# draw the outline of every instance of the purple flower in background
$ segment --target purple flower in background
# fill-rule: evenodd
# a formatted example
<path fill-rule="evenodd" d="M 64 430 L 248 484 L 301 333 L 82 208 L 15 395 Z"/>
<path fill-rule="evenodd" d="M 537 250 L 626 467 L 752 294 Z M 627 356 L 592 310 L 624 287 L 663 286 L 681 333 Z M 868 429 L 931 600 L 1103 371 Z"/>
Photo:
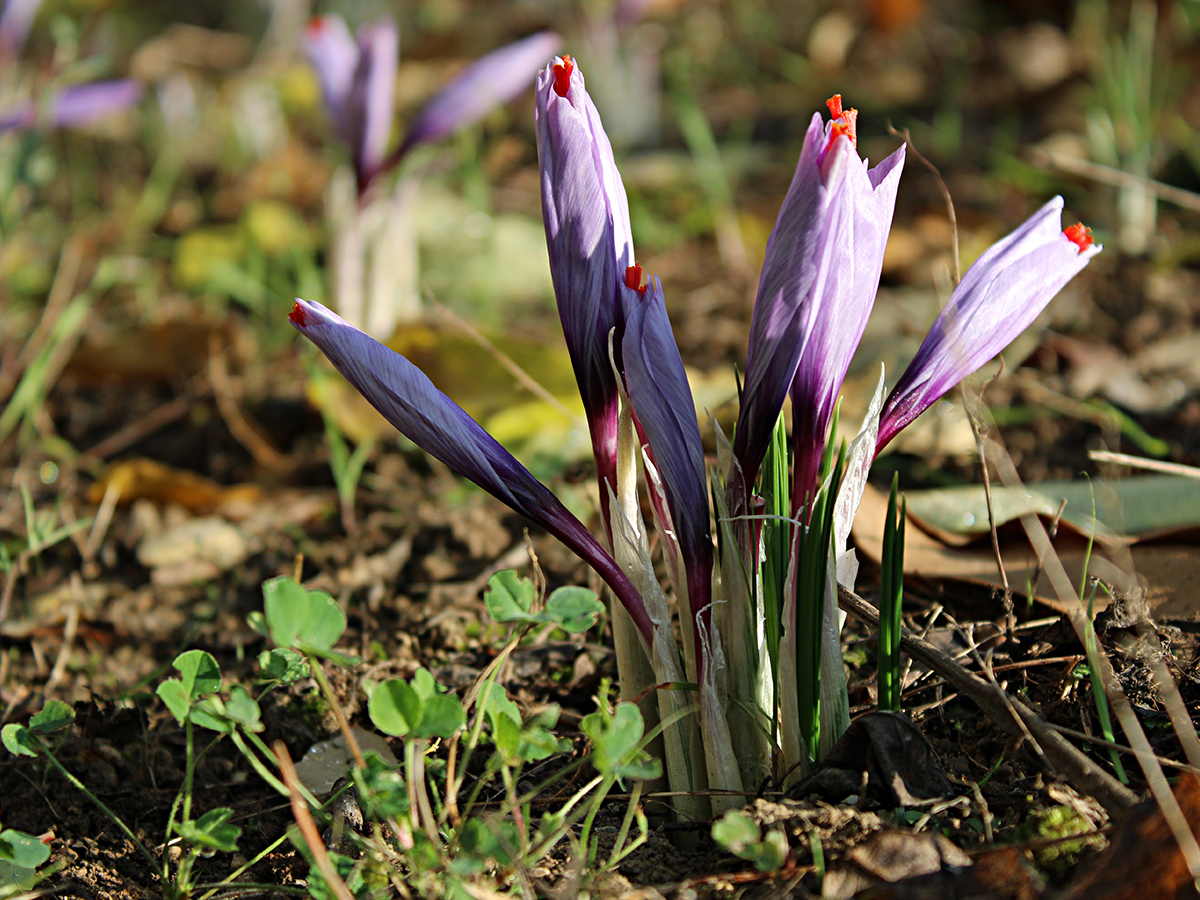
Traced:
<path fill-rule="evenodd" d="M 602 127 L 598 113 L 585 88 L 584 79 L 569 57 L 558 58 L 541 72 L 537 80 L 535 96 L 535 122 L 541 181 L 543 215 L 554 289 L 565 338 L 583 400 L 597 465 L 604 522 L 611 535 L 607 482 L 616 488 L 618 393 L 608 349 L 609 334 L 618 324 L 618 288 L 634 258 L 627 199 L 610 143 Z"/>
<path fill-rule="evenodd" d="M 416 144 L 437 141 L 483 117 L 493 109 L 514 98 L 526 88 L 561 44 L 560 36 L 552 32 L 539 32 L 487 54 L 469 66 L 426 103 L 409 126 L 403 142 L 395 154 L 397 160 Z"/>
<path fill-rule="evenodd" d="M 360 28 L 355 40 L 340 17 L 330 15 L 313 19 L 306 31 L 305 42 L 310 61 L 317 73 L 335 131 L 351 150 L 360 191 L 364 189 L 382 170 L 393 121 L 395 83 L 398 60 L 398 32 L 394 21 L 385 18 Z"/>
<path fill-rule="evenodd" d="M 745 382 L 733 447 L 740 474 L 740 486 L 732 498 L 741 505 L 758 472 L 788 390 L 804 409 L 797 411 L 796 422 L 804 421 L 797 431 L 797 504 L 813 489 L 813 455 L 818 462 L 833 403 L 872 307 L 904 157 L 903 147 L 872 170 L 859 158 L 856 146 L 856 110 L 842 110 L 840 94 L 828 102 L 833 119 L 826 125 L 815 113 L 806 134 L 795 174 L 768 244 L 752 319 Z"/>
<path fill-rule="evenodd" d="M 941 396 L 996 355 L 1029 326 L 1051 299 L 1103 248 L 1094 244 L 1090 231 L 1080 223 L 1061 230 L 1062 197 L 1055 197 L 1012 233 L 992 246 L 970 267 L 935 322 L 915 356 L 888 397 L 883 408 L 876 446 L 877 454 L 903 429 Z"/>
<path fill-rule="evenodd" d="M 61 89 L 48 98 L 39 102 L 29 101 L 7 110 L 0 110 L 0 132 L 17 129 L 27 129 L 43 124 L 53 127 L 74 127 L 84 125 L 111 113 L 133 106 L 141 96 L 142 86 L 136 81 L 128 79 L 79 84 Z"/>
<path fill-rule="evenodd" d="M 394 168 L 415 145 L 439 140 L 477 120 L 524 89 L 559 44 L 561 38 L 550 32 L 539 33 L 492 52 L 475 62 L 438 93 L 420 111 L 398 148 L 387 155 L 387 147 L 392 128 L 398 55 L 398 36 L 395 22 L 385 18 L 359 29 L 355 38 L 339 16 L 329 15 L 314 19 L 307 28 L 305 43 L 309 59 L 316 71 L 335 131 L 352 150 L 360 194 L 380 175 Z"/>
<path fill-rule="evenodd" d="M 425 375 L 401 355 L 384 346 L 317 303 L 297 300 L 288 318 L 297 330 L 315 344 L 341 373 L 392 424 L 418 446 L 519 513 L 549 531 L 596 570 L 623 603 L 648 646 L 652 639 L 653 626 L 638 592 L 615 561 L 581 522 L 471 417 L 431 383 Z"/>

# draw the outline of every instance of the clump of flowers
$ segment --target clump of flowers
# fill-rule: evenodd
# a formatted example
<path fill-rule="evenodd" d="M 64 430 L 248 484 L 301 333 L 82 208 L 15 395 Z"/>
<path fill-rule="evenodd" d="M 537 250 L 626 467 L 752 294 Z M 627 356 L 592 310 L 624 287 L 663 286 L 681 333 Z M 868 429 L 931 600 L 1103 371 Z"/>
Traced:
<path fill-rule="evenodd" d="M 537 78 L 535 114 L 544 220 L 558 311 L 585 407 L 598 472 L 602 529 L 596 537 L 546 488 L 409 362 L 320 305 L 298 299 L 289 318 L 385 417 L 416 444 L 563 541 L 604 578 L 615 596 L 614 629 L 624 696 L 660 682 L 689 683 L 693 689 L 656 691 L 664 728 L 667 774 L 686 815 L 702 817 L 740 803 L 736 792 L 755 788 L 763 774 L 805 770 L 847 726 L 844 674 L 837 644 L 836 584 L 853 585 L 857 565 L 845 545 L 873 458 L 901 429 L 1015 338 L 1099 249 L 1082 224 L 1061 230 L 1062 198 L 1055 198 L 977 260 L 964 277 L 907 370 L 885 400 L 882 381 L 862 429 L 830 477 L 829 433 L 838 394 L 875 299 L 905 153 L 903 146 L 873 168 L 857 154 L 856 111 L 831 98 L 829 122 L 813 114 L 793 180 L 768 243 L 752 319 L 741 408 L 731 444 L 722 438 L 717 466 L 706 471 L 696 411 L 657 278 L 647 279 L 636 263 L 626 194 L 607 138 L 578 67 L 566 56 L 555 58 Z M 789 498 L 780 517 L 763 515 L 763 493 L 780 489 L 780 412 L 789 396 L 794 410 Z M 647 492 L 684 638 L 677 644 L 665 589 L 655 577 L 637 492 Z M 707 787 L 729 792 L 710 799 L 694 795 Z"/>

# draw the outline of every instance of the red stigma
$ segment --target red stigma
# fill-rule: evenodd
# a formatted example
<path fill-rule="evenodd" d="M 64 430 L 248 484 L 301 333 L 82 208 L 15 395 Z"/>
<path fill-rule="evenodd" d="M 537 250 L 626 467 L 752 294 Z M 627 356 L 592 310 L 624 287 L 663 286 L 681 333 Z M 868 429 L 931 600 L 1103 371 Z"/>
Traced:
<path fill-rule="evenodd" d="M 323 31 L 328 26 L 324 17 L 319 16 L 313 18 L 308 22 L 307 29 L 310 35 L 314 35 Z"/>
<path fill-rule="evenodd" d="M 1069 240 L 1077 245 L 1080 253 L 1094 245 L 1094 241 L 1092 231 L 1080 222 L 1065 229 L 1064 234 Z"/>
<path fill-rule="evenodd" d="M 298 302 L 296 302 L 289 314 L 289 320 L 297 326 L 303 328 L 307 326 L 306 316 L 306 312 L 303 306 Z"/>
<path fill-rule="evenodd" d="M 569 90 L 571 78 L 574 68 L 573 59 L 568 55 L 556 58 L 552 66 L 554 81 L 554 90 L 560 96 L 565 97 Z"/>
<path fill-rule="evenodd" d="M 838 136 L 846 136 L 850 141 L 852 146 L 857 147 L 856 121 L 858 113 L 857 109 L 852 108 L 848 109 L 843 108 L 841 94 L 836 94 L 826 102 L 832 117 L 829 138 L 826 150 L 830 148 Z"/>
<path fill-rule="evenodd" d="M 625 284 L 627 288 L 637 291 L 640 294 L 644 295 L 646 290 L 646 285 L 643 284 L 643 270 L 641 266 L 636 264 L 626 268 L 625 275 Z"/>

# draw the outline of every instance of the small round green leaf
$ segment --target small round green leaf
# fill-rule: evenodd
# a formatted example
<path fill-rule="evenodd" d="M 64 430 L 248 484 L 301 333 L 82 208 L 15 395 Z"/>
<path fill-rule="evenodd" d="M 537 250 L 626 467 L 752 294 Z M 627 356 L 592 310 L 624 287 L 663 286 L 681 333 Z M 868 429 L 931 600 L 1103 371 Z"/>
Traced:
<path fill-rule="evenodd" d="M 423 704 L 417 693 L 409 684 L 397 679 L 392 679 L 378 686 L 369 700 L 369 714 L 375 726 L 385 733 L 396 737 L 405 736 L 421 722 Z"/>
<path fill-rule="evenodd" d="M 9 752 L 15 755 L 23 755 L 37 758 L 39 754 L 38 744 L 32 732 L 24 726 L 11 722 L 0 729 L 0 739 Z"/>

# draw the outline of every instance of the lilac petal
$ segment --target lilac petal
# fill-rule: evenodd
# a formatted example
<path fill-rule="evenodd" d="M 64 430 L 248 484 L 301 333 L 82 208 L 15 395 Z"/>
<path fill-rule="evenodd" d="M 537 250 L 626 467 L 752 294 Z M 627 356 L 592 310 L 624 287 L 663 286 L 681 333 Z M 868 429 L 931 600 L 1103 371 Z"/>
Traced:
<path fill-rule="evenodd" d="M 654 628 L 638 593 L 618 565 L 580 521 L 543 485 L 455 403 L 437 389 L 422 372 L 403 357 L 353 327 L 322 305 L 298 299 L 289 318 L 295 327 L 321 349 L 333 364 L 391 424 L 431 455 L 552 534 L 593 567 L 609 585 L 626 608 L 649 647 Z"/>
<path fill-rule="evenodd" d="M 746 490 L 753 484 L 812 328 L 812 306 L 828 274 L 835 201 L 846 177 L 844 159 L 839 153 L 823 176 L 820 157 L 827 140 L 820 114 L 814 114 L 804 139 L 799 162 L 768 243 L 752 317 L 745 380 L 733 446 L 734 457 Z"/>
<path fill-rule="evenodd" d="M 42 0 L 5 0 L 3 11 L 0 15 L 0 60 L 17 57 L 23 47 L 31 26 L 42 4 Z"/>
<path fill-rule="evenodd" d="M 393 122 L 395 85 L 398 62 L 398 34 L 395 22 L 389 19 L 382 19 L 376 23 L 364 26 L 358 30 L 359 59 L 354 74 L 349 104 L 351 146 L 355 154 L 355 165 L 360 188 L 365 188 L 382 170 Z"/>
<path fill-rule="evenodd" d="M 559 47 L 561 40 L 559 35 L 548 31 L 534 34 L 487 54 L 468 67 L 448 84 L 425 105 L 410 125 L 397 156 L 401 156 L 418 143 L 437 141 L 483 117 L 493 109 L 514 98 L 524 90 Z"/>
<path fill-rule="evenodd" d="M 879 165 L 869 170 L 848 141 L 838 141 L 831 151 L 848 154 L 846 180 L 833 224 L 832 256 L 825 287 L 813 311 L 813 324 L 810 338 L 798 364 L 792 386 L 795 459 L 795 479 L 794 502 L 799 505 L 816 491 L 821 459 L 833 410 L 847 371 L 864 332 L 875 301 L 906 148 L 902 146 Z"/>
<path fill-rule="evenodd" d="M 72 127 L 84 125 L 111 113 L 131 107 L 139 100 L 143 86 L 130 78 L 74 85 L 63 89 L 47 101 L 38 104 L 28 102 L 0 113 L 0 131 L 31 128 L 42 122 L 53 127 Z"/>
<path fill-rule="evenodd" d="M 607 136 L 585 87 L 583 76 L 568 59 L 559 59 L 539 74 L 535 94 L 535 120 L 542 193 L 542 206 L 552 277 L 562 326 L 586 412 L 601 485 L 602 510 L 607 528 L 609 522 L 606 481 L 615 486 L 618 392 L 608 353 L 608 334 L 618 325 L 617 290 L 634 259 L 627 199 Z"/>
<path fill-rule="evenodd" d="M 993 358 L 1032 323 L 1049 301 L 1103 248 L 1097 245 L 1082 249 L 1064 234 L 1061 225 L 1062 197 L 1055 197 L 1012 233 L 991 247 L 968 270 L 885 403 L 877 443 L 878 454 L 899 432 L 955 385 Z"/>
<path fill-rule="evenodd" d="M 304 42 L 307 55 L 320 83 L 326 108 L 338 134 L 349 142 L 347 118 L 354 75 L 359 63 L 359 47 L 343 19 L 336 15 L 325 15 L 312 20 L 306 29 Z"/>
<path fill-rule="evenodd" d="M 688 596 L 694 616 L 710 607 L 713 554 L 704 454 L 692 394 L 667 313 L 660 280 L 656 279 L 644 293 L 621 287 L 625 323 L 622 350 L 627 386 L 631 403 L 665 487 L 671 518 L 687 574 Z"/>

